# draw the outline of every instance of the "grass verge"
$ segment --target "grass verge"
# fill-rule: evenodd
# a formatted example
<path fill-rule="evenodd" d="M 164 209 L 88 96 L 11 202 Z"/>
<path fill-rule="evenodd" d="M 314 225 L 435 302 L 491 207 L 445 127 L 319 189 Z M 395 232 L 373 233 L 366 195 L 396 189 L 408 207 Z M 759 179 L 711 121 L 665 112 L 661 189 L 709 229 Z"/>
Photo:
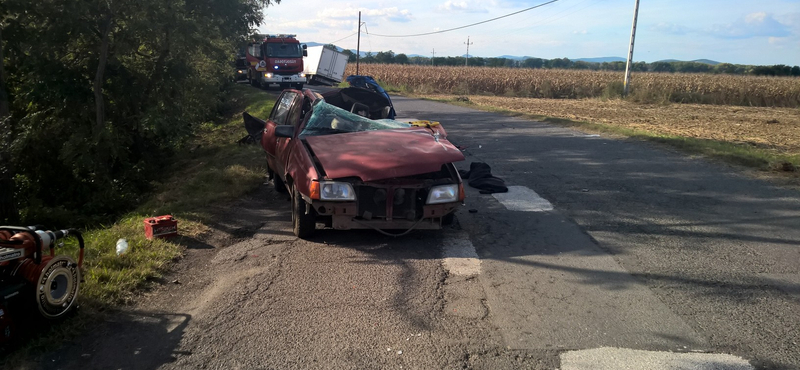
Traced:
<path fill-rule="evenodd" d="M 86 248 L 83 269 L 84 281 L 80 289 L 81 313 L 69 319 L 51 326 L 6 358 L 5 364 L 14 367 L 30 354 L 55 346 L 79 332 L 91 320 L 96 320 L 101 312 L 112 306 L 129 302 L 137 289 L 144 288 L 149 281 L 160 278 L 172 261 L 180 258 L 186 246 L 209 229 L 206 224 L 209 220 L 208 205 L 235 199 L 257 188 L 264 181 L 265 163 L 260 145 L 239 145 L 235 143 L 246 134 L 240 113 L 247 111 L 258 117 L 267 117 L 274 103 L 275 97 L 265 92 L 242 85 L 235 85 L 230 88 L 227 102 L 228 114 L 221 122 L 203 124 L 195 137 L 175 158 L 162 182 L 154 184 L 154 191 L 146 202 L 114 223 L 100 228 L 83 232 Z M 170 213 L 178 219 L 180 238 L 147 240 L 143 231 L 143 218 Z M 77 256 L 78 246 L 74 239 L 66 239 L 66 245 L 58 250 L 58 254 Z M 129 251 L 121 256 L 116 255 L 115 244 L 119 238 L 127 239 Z"/>

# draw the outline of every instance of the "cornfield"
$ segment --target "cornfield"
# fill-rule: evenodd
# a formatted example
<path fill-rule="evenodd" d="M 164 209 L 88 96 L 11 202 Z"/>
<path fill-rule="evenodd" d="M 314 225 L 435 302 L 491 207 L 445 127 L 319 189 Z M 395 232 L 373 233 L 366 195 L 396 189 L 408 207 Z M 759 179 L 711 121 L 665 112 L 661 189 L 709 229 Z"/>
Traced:
<path fill-rule="evenodd" d="M 361 64 L 359 72 L 363 75 L 370 75 L 382 83 L 403 90 L 419 93 L 467 94 L 543 98 L 572 99 L 621 96 L 623 85 L 624 73 L 605 71 L 507 68 L 429 66 L 386 64 Z M 747 106 L 800 107 L 800 79 L 791 77 L 765 77 L 703 74 L 633 73 L 629 97 L 635 101 L 652 103 L 669 102 Z M 347 74 L 355 74 L 355 64 L 347 66 Z"/>

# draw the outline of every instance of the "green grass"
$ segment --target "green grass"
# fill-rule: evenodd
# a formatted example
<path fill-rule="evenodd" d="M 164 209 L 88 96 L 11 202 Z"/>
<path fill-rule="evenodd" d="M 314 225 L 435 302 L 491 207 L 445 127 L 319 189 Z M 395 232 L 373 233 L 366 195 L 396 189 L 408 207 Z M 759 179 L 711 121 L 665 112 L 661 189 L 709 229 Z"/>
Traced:
<path fill-rule="evenodd" d="M 689 154 L 703 155 L 725 161 L 725 162 L 765 171 L 785 172 L 786 167 L 800 169 L 800 155 L 788 155 L 776 153 L 769 150 L 744 144 L 713 140 L 662 134 L 644 130 L 633 129 L 606 124 L 572 120 L 555 117 L 528 114 L 494 107 L 479 106 L 468 101 L 460 101 L 453 99 L 427 99 L 512 116 L 522 117 L 537 121 L 550 123 L 563 126 L 576 128 L 587 132 L 617 135 L 665 144 Z M 800 175 L 798 171 L 788 172 Z"/>
<path fill-rule="evenodd" d="M 196 137 L 174 160 L 173 165 L 165 170 L 168 174 L 161 183 L 155 184 L 155 190 L 146 202 L 114 223 L 104 227 L 82 232 L 86 245 L 83 275 L 85 280 L 80 289 L 81 313 L 55 326 L 9 357 L 7 364 L 19 363 L 29 354 L 54 346 L 73 335 L 107 308 L 130 302 L 137 291 L 162 275 L 173 261 L 180 258 L 187 244 L 209 229 L 205 223 L 212 217 L 207 211 L 208 205 L 238 198 L 255 189 L 263 182 L 266 171 L 263 151 L 259 145 L 240 145 L 235 142 L 246 135 L 241 114 L 245 110 L 258 117 L 268 117 L 276 97 L 265 92 L 245 86 L 235 85 L 230 88 L 228 115 L 220 122 L 203 124 Z M 179 238 L 147 240 L 144 235 L 143 220 L 148 217 L 170 213 L 179 220 Z M 77 257 L 78 246 L 74 238 L 68 238 L 64 247 L 58 249 L 58 253 Z M 116 240 L 126 238 L 130 249 L 123 255 L 117 257 L 115 249 Z"/>
<path fill-rule="evenodd" d="M 246 135 L 241 115 L 244 110 L 256 116 L 267 117 L 274 103 L 274 96 L 262 91 L 245 86 L 233 85 L 229 94 L 230 115 L 219 123 L 204 123 L 193 141 L 175 157 L 172 166 L 166 170 L 169 174 L 144 204 L 114 224 L 102 229 L 91 230 L 86 233 L 87 254 L 86 269 L 86 282 L 83 287 L 82 297 L 88 301 L 101 306 L 117 304 L 126 301 L 130 294 L 148 280 L 159 276 L 172 260 L 180 256 L 186 241 L 181 237 L 190 238 L 197 237 L 208 229 L 205 223 L 212 217 L 207 211 L 208 205 L 235 199 L 257 188 L 263 181 L 265 170 L 264 155 L 259 145 L 240 145 L 235 142 Z M 170 213 L 178 219 L 181 238 L 148 240 L 143 235 L 143 218 Z M 130 252 L 120 257 L 115 254 L 115 245 L 118 238 L 126 238 L 130 247 Z"/>

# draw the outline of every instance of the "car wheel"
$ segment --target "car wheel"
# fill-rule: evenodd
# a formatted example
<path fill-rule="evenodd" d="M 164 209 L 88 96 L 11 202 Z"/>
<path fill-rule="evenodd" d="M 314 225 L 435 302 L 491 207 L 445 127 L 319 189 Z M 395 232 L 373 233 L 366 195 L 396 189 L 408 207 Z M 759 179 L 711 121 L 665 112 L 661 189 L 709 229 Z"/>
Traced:
<path fill-rule="evenodd" d="M 316 225 L 316 215 L 314 210 L 310 209 L 308 215 L 306 212 L 306 202 L 295 188 L 293 188 L 292 205 L 292 216 L 293 232 L 298 238 L 305 239 L 312 235 L 315 231 Z"/>
<path fill-rule="evenodd" d="M 453 223 L 455 219 L 455 212 L 443 216 L 441 222 L 443 226 L 447 226 L 453 224 Z"/>
<path fill-rule="evenodd" d="M 303 84 L 301 83 L 297 84 L 293 87 L 298 90 L 302 90 L 303 86 Z"/>

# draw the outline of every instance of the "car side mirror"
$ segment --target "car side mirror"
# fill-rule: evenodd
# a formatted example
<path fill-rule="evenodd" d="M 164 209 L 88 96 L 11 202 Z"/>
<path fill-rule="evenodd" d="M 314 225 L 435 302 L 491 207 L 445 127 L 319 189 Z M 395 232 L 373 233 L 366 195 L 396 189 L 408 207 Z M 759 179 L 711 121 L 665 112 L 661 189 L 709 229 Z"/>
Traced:
<path fill-rule="evenodd" d="M 308 56 L 307 50 L 307 46 L 306 44 L 302 44 L 303 54 L 304 57 Z"/>
<path fill-rule="evenodd" d="M 281 126 L 276 126 L 275 131 L 275 136 L 278 137 L 289 138 L 293 138 L 294 134 L 294 126 L 284 125 L 279 125 Z"/>

